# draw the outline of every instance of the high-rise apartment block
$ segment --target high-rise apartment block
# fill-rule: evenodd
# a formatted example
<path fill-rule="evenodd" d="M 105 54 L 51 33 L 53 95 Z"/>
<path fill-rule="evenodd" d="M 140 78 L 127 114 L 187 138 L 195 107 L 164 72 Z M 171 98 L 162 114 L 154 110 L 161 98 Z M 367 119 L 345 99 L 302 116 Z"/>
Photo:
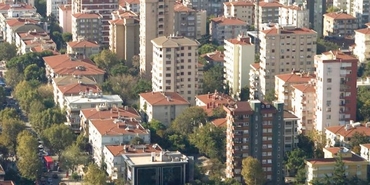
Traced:
<path fill-rule="evenodd" d="M 133 12 L 129 11 L 123 11 L 120 10 L 112 12 L 112 16 L 113 20 L 110 21 L 109 49 L 113 52 L 117 54 L 120 58 L 126 61 L 131 62 L 134 56 L 139 54 L 139 16 Z"/>
<path fill-rule="evenodd" d="M 72 10 L 71 4 L 65 4 L 63 5 L 59 5 L 59 13 L 58 17 L 57 17 L 59 21 L 59 25 L 62 29 L 63 32 L 67 32 L 72 33 L 72 22 L 71 24 L 72 18 L 72 13 L 71 8 Z"/>
<path fill-rule="evenodd" d="M 224 54 L 225 54 L 224 58 L 225 62 L 224 65 L 225 75 L 224 73 L 225 80 L 225 84 L 227 84 L 229 88 L 233 98 L 238 99 L 242 88 L 249 84 L 249 79 L 248 74 L 250 70 L 250 65 L 254 63 L 255 47 L 251 42 L 249 37 L 241 33 L 237 38 L 233 39 L 225 40 L 224 48 L 225 48 Z"/>
<path fill-rule="evenodd" d="M 311 24 L 309 28 L 310 28 L 316 31 L 319 38 L 320 37 L 323 35 L 323 16 L 322 16 L 326 11 L 326 0 L 306 0 L 308 9 L 309 9 L 309 21 Z"/>
<path fill-rule="evenodd" d="M 182 3 L 186 6 L 191 8 L 195 10 L 206 10 L 207 14 L 207 16 L 218 16 L 223 14 L 223 2 L 225 2 L 228 0 L 213 1 L 215 0 L 200 0 L 202 1 L 196 0 L 183 0 Z"/>
<path fill-rule="evenodd" d="M 101 22 L 102 17 L 101 15 L 96 13 L 91 12 L 87 12 L 85 13 L 77 13 L 72 15 L 72 40 L 74 41 L 78 41 L 82 38 L 89 41 L 93 42 L 102 43 L 102 31 L 101 33 L 102 25 L 102 20 Z"/>
<path fill-rule="evenodd" d="M 206 11 L 197 11 L 186 6 L 180 3 L 177 3 L 174 8 L 174 32 L 179 35 L 194 39 L 198 39 L 202 37 L 202 35 L 206 35 L 206 22 L 207 18 Z"/>
<path fill-rule="evenodd" d="M 284 104 L 279 102 L 273 102 L 273 105 L 261 103 L 260 101 L 256 100 L 249 100 L 251 101 L 231 102 L 223 108 L 227 113 L 227 128 L 226 151 L 226 177 L 238 179 L 237 180 L 242 182 L 242 177 L 241 173 L 242 167 L 242 160 L 247 157 L 251 156 L 258 159 L 261 163 L 267 179 L 272 183 L 270 184 L 279 185 L 284 184 L 283 171 L 284 147 Z"/>
<path fill-rule="evenodd" d="M 228 18 L 231 17 L 235 17 L 245 22 L 249 25 L 254 25 L 254 5 L 252 1 L 235 1 L 231 2 L 225 2 L 224 5 L 224 16 Z"/>
<path fill-rule="evenodd" d="M 255 16 L 255 27 L 257 27 L 257 22 L 261 31 L 262 29 L 263 24 L 268 23 L 278 23 L 279 21 L 279 8 L 283 5 L 278 2 L 273 0 L 261 0 L 259 3 L 259 11 L 258 15 Z"/>
<path fill-rule="evenodd" d="M 279 19 L 279 24 L 284 25 L 292 25 L 300 28 L 305 27 L 303 28 L 308 28 L 309 26 L 309 11 L 307 8 L 306 2 L 302 4 L 296 4 L 285 6 L 281 6 L 279 9 L 280 18 Z"/>
<path fill-rule="evenodd" d="M 118 9 L 118 0 L 72 0 L 72 14 L 79 13 L 83 12 L 85 10 L 94 12 L 99 14 L 102 15 L 101 22 L 102 22 L 102 26 L 99 30 L 95 30 L 100 32 L 102 37 L 101 42 L 102 40 L 102 44 L 107 45 L 109 44 L 109 25 L 110 27 L 109 21 L 112 20 L 111 13 L 116 10 Z"/>
<path fill-rule="evenodd" d="M 353 53 L 359 60 L 359 62 L 365 62 L 370 59 L 370 24 L 368 24 L 368 28 L 361 29 L 357 30 L 355 30 L 355 48 L 353 49 Z"/>
<path fill-rule="evenodd" d="M 316 78 L 316 129 L 323 132 L 326 127 L 338 125 L 344 125 L 356 119 L 356 99 L 357 91 L 356 87 L 357 71 L 357 64 L 358 60 L 352 56 L 339 51 L 329 51 L 315 56 Z"/>
<path fill-rule="evenodd" d="M 294 69 L 308 72 L 314 70 L 313 59 L 316 52 L 316 47 L 317 33 L 314 31 L 307 28 L 298 28 L 290 26 L 284 26 L 276 25 L 259 32 L 260 44 L 260 61 L 258 70 L 251 71 L 256 74 L 250 76 L 259 79 L 259 83 L 253 85 L 251 96 L 253 98 L 263 99 L 264 95 L 273 91 L 275 83 L 274 76 L 278 74 L 290 73 Z"/>
<path fill-rule="evenodd" d="M 59 17 L 59 6 L 65 4 L 70 3 L 70 0 L 47 0 L 46 3 L 46 15 L 48 16 L 52 14 L 53 15 L 57 18 Z"/>
<path fill-rule="evenodd" d="M 172 35 L 167 37 L 165 36 L 159 37 L 152 40 L 153 46 L 153 58 L 152 81 L 153 92 L 160 91 L 158 92 L 164 91 L 177 92 L 189 102 L 193 105 L 195 104 L 195 96 L 198 92 L 198 79 L 197 75 L 198 59 L 198 52 L 197 50 L 200 43 L 194 40 L 181 36 Z"/>
<path fill-rule="evenodd" d="M 173 27 L 174 19 L 174 6 L 176 2 L 175 0 L 141 0 L 140 3 L 140 46 L 139 50 L 140 54 L 140 74 L 150 80 L 152 74 L 153 52 L 153 46 L 151 40 L 161 36 L 168 36 L 174 32 L 174 25 Z"/>

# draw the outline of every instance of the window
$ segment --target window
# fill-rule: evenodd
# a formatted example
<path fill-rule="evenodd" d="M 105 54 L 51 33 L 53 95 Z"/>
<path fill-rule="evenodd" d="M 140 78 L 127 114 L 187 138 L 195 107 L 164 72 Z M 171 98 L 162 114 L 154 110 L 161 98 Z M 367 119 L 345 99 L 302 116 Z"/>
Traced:
<path fill-rule="evenodd" d="M 329 77 L 327 80 L 327 83 L 331 83 L 332 81 L 331 77 L 330 79 Z"/>

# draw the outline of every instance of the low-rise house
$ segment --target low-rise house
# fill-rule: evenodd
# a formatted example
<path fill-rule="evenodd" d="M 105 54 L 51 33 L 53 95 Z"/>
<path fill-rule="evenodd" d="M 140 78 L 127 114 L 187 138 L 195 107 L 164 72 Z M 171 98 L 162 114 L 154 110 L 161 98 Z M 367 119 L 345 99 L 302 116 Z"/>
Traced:
<path fill-rule="evenodd" d="M 97 67 L 91 60 L 86 57 L 82 55 L 77 55 L 73 54 L 69 55 L 65 54 L 63 55 L 58 55 L 43 57 L 45 64 L 46 75 L 51 78 L 69 76 L 84 76 L 93 79 L 97 83 L 101 83 L 104 81 L 104 77 L 105 71 Z"/>
<path fill-rule="evenodd" d="M 227 119 L 225 118 L 217 118 L 219 119 L 215 119 L 211 121 L 212 124 L 217 127 L 225 127 L 226 129 L 227 125 Z"/>
<path fill-rule="evenodd" d="M 62 110 L 64 107 L 67 113 L 66 118 L 67 116 L 67 120 L 66 124 L 70 126 L 74 131 L 78 133 L 81 131 L 80 124 L 80 110 L 88 108 L 103 107 L 101 108 L 117 106 L 118 107 L 122 107 L 123 102 L 119 95 L 104 95 L 100 92 L 95 93 L 91 90 L 87 91 L 80 92 L 80 95 L 76 96 L 65 96 L 65 103 L 64 105 L 60 105 Z"/>
<path fill-rule="evenodd" d="M 247 31 L 248 27 L 247 23 L 237 18 L 215 17 L 217 18 L 212 18 L 210 22 L 210 31 L 211 39 L 216 42 L 220 44 L 224 44 L 224 40 L 235 38 L 237 37 L 239 33 L 242 33 Z"/>
<path fill-rule="evenodd" d="M 364 125 L 359 122 L 353 122 L 351 119 L 350 123 L 342 126 L 335 126 L 327 127 L 325 132 L 326 136 L 327 144 L 329 146 L 333 146 L 337 145 L 346 147 L 350 147 L 350 145 L 351 137 L 356 133 L 363 134 L 368 137 L 370 138 L 370 123 L 367 123 Z"/>
<path fill-rule="evenodd" d="M 113 179 L 116 179 L 120 177 L 124 176 L 122 167 L 123 167 L 125 161 L 124 160 L 123 155 L 128 154 L 133 154 L 153 153 L 153 152 L 157 154 L 162 151 L 162 148 L 157 144 L 142 144 L 138 145 L 137 144 L 133 145 L 108 145 L 104 146 L 103 153 L 104 157 L 104 161 L 107 167 L 106 170 L 107 174 Z"/>
<path fill-rule="evenodd" d="M 82 109 L 80 112 L 80 125 L 83 130 L 84 130 L 85 134 L 87 134 L 89 120 L 98 119 L 118 119 L 122 118 L 129 119 L 141 120 L 141 116 L 134 108 L 126 106 L 122 107 L 117 107 L 115 106 L 111 107 L 103 106 L 99 106 L 95 108 L 90 108 Z"/>
<path fill-rule="evenodd" d="M 45 31 L 41 30 L 42 31 L 38 31 L 35 29 L 33 30 L 29 30 L 28 32 L 24 33 L 20 33 L 16 34 L 16 43 L 15 43 L 18 48 L 18 53 L 20 54 L 24 54 L 30 52 L 38 52 L 37 48 L 41 48 L 41 50 L 45 50 L 54 51 L 57 49 L 55 43 Z"/>
<path fill-rule="evenodd" d="M 190 103 L 187 101 L 176 92 L 148 92 L 146 93 L 140 93 L 140 109 L 145 115 L 144 121 L 145 119 L 149 122 L 154 119 L 160 121 L 163 125 L 169 126 L 172 121 L 187 108 L 190 106 Z"/>
<path fill-rule="evenodd" d="M 202 59 L 203 57 L 205 61 L 210 64 L 214 65 L 218 65 L 223 66 L 225 62 L 224 58 L 225 54 L 224 56 L 223 52 L 219 51 L 216 50 L 216 51 L 209 53 L 208 53 L 201 55 Z"/>
<path fill-rule="evenodd" d="M 306 160 L 306 184 L 312 185 L 311 181 L 314 179 L 321 179 L 327 177 L 331 177 L 336 168 L 337 158 L 341 157 L 344 164 L 345 173 L 347 178 L 356 177 L 363 180 L 367 180 L 367 166 L 368 162 L 359 156 L 349 150 L 349 149 L 341 147 L 333 147 L 329 148 L 323 148 L 325 158 L 315 159 L 310 159 Z"/>
<path fill-rule="evenodd" d="M 162 151 L 158 153 L 152 152 L 153 153 L 131 154 L 124 154 L 123 157 L 125 162 L 123 166 L 123 178 L 127 183 L 131 185 L 154 184 L 160 185 L 173 184 L 186 184 L 190 180 L 192 172 L 194 163 L 192 157 L 189 157 L 177 151 Z"/>
<path fill-rule="evenodd" d="M 333 13 L 328 13 L 324 14 L 324 18 L 323 33 L 324 36 L 331 36 L 338 37 L 351 36 L 354 34 L 354 30 L 358 29 L 358 26 L 357 19 L 351 15 L 346 13 L 340 12 L 331 12 Z"/>
<path fill-rule="evenodd" d="M 228 104 L 231 100 L 233 100 L 229 95 L 217 92 L 216 90 L 214 93 L 210 93 L 201 95 L 197 95 L 195 98 L 196 106 L 198 106 L 204 109 L 208 116 L 212 116 L 213 114 L 213 110 L 216 108 L 221 107 Z"/>
<path fill-rule="evenodd" d="M 79 53 L 77 54 L 82 54 L 87 57 L 89 57 L 96 54 L 99 54 L 100 50 L 100 45 L 86 40 L 81 39 L 77 41 L 75 41 L 67 42 L 67 53 L 70 54 L 74 54 Z"/>
<path fill-rule="evenodd" d="M 150 144 L 150 131 L 144 128 L 139 121 L 132 119 L 103 119 L 105 120 L 96 119 L 94 120 L 89 120 L 89 142 L 92 146 L 93 156 L 94 159 L 97 164 L 101 164 L 102 161 L 103 149 L 105 145 L 121 145 L 130 144 L 131 140 L 137 137 L 141 138 L 145 142 L 142 144 Z"/>

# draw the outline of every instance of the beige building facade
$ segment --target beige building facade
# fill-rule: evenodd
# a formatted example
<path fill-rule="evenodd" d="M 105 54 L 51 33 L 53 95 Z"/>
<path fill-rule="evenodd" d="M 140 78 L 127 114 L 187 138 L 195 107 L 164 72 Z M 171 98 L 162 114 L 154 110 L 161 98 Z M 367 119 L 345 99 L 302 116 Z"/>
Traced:
<path fill-rule="evenodd" d="M 59 5 L 59 15 L 58 13 L 59 24 L 62 29 L 63 33 L 64 32 L 72 33 L 72 8 L 70 4 L 62 4 L 64 5 Z"/>
<path fill-rule="evenodd" d="M 279 24 L 284 25 L 293 25 L 299 28 L 308 28 L 310 27 L 309 22 L 309 11 L 307 8 L 306 4 L 305 3 L 303 4 L 296 4 L 284 6 L 279 7 Z"/>
<path fill-rule="evenodd" d="M 370 24 L 368 24 L 368 27 L 363 29 L 355 30 L 355 47 L 353 50 L 353 54 L 358 58 L 359 62 L 363 63 L 370 59 Z"/>
<path fill-rule="evenodd" d="M 351 36 L 354 34 L 354 30 L 358 29 L 358 26 L 357 19 L 351 15 L 341 12 L 334 12 L 332 13 L 328 13 L 324 14 L 323 35 L 326 36 L 333 36 L 338 37 Z"/>
<path fill-rule="evenodd" d="M 93 42 L 102 43 L 102 34 L 101 30 L 102 28 L 102 24 L 101 20 L 102 16 L 99 14 L 91 12 L 87 12 L 85 13 L 77 13 L 72 15 L 72 39 L 73 41 L 77 41 L 82 38 L 82 39 L 87 40 Z"/>
<path fill-rule="evenodd" d="M 231 17 L 235 17 L 245 22 L 249 25 L 254 25 L 254 3 L 253 5 L 252 1 L 233 1 L 231 2 L 225 2 L 224 5 L 224 16 L 228 18 Z"/>

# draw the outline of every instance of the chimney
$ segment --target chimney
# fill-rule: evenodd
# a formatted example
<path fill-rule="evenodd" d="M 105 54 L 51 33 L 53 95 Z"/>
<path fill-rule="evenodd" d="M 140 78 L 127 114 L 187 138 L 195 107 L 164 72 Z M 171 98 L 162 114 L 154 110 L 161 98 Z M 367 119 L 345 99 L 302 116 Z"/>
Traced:
<path fill-rule="evenodd" d="M 307 72 L 307 77 L 310 77 L 310 72 Z"/>
<path fill-rule="evenodd" d="M 124 110 L 128 111 L 126 110 L 128 110 L 128 106 L 124 106 Z"/>

